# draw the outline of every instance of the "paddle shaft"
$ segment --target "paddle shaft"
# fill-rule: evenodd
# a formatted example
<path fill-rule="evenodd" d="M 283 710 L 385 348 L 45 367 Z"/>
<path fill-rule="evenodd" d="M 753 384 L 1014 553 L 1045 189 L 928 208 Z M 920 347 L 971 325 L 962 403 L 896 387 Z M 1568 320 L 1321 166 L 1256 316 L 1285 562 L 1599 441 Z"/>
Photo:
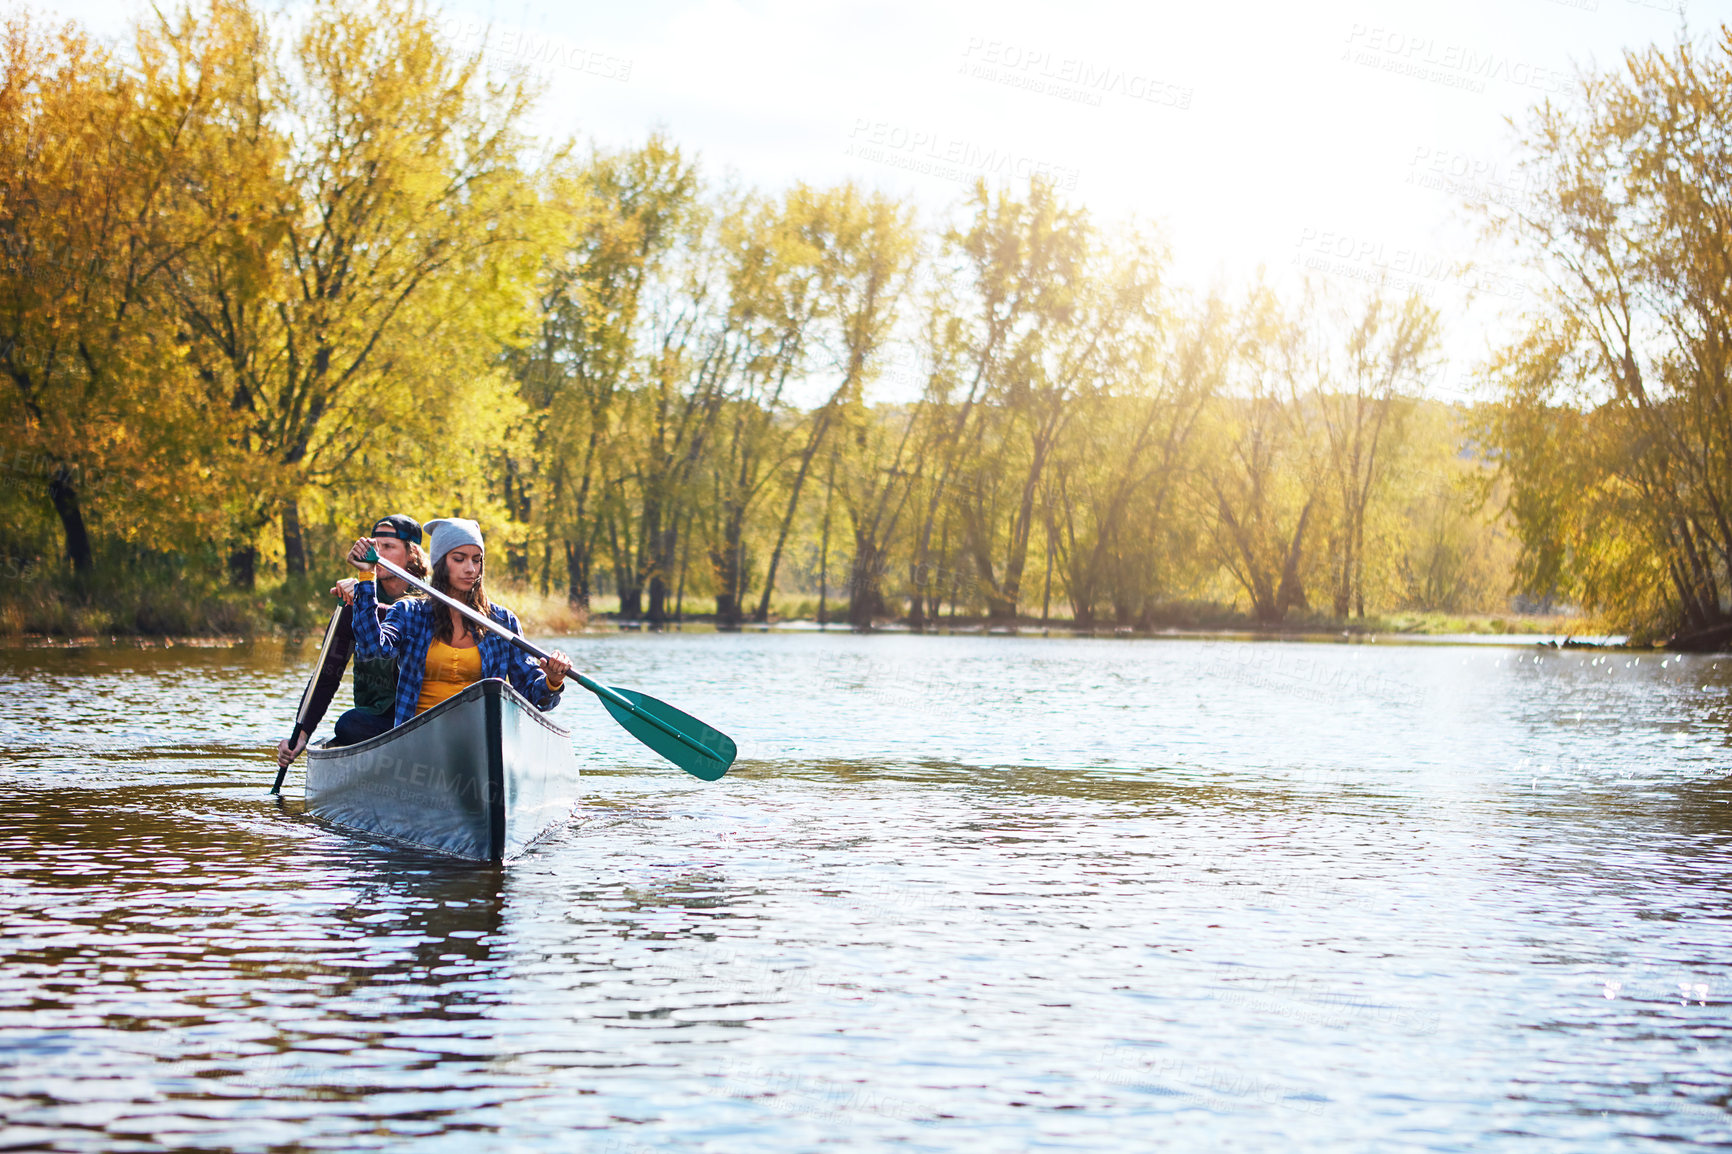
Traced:
<path fill-rule="evenodd" d="M 307 724 L 307 716 L 317 683 L 323 672 L 327 656 L 337 629 L 339 614 L 334 613 L 324 634 L 312 677 L 305 691 L 288 742 L 291 753 L 304 732 L 310 741 L 313 727 Z M 289 768 L 288 764 L 281 764 L 270 792 L 274 795 L 279 794 Z"/>
<path fill-rule="evenodd" d="M 486 628 L 535 658 L 546 661 L 550 654 L 494 620 L 438 591 L 393 563 L 378 557 L 375 550 L 371 563 L 456 611 L 472 622 Z M 606 701 L 629 712 L 635 717 L 652 725 L 705 757 L 713 757 L 714 753 L 688 735 L 640 708 L 634 703 L 614 690 L 572 670 L 570 675 L 584 688 Z"/>

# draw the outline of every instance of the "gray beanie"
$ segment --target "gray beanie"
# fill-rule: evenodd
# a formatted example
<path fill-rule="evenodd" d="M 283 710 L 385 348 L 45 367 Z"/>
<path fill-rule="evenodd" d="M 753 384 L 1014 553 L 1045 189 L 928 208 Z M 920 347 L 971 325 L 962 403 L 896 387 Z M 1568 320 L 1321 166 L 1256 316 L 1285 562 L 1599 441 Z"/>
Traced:
<path fill-rule="evenodd" d="M 452 549 L 462 545 L 472 545 L 484 548 L 480 527 L 476 521 L 460 518 L 442 518 L 426 522 L 423 527 L 430 535 L 430 564 L 435 565 Z"/>

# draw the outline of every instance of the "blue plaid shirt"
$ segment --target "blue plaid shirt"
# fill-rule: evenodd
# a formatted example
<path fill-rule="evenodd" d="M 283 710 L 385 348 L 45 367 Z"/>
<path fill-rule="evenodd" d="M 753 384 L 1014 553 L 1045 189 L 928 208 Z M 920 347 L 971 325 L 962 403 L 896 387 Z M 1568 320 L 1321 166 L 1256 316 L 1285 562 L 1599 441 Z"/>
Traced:
<path fill-rule="evenodd" d="M 375 586 L 370 579 L 356 582 L 353 617 L 356 655 L 364 659 L 394 658 L 398 667 L 394 725 L 400 725 L 415 716 L 426 669 L 427 654 L 433 638 L 436 611 L 444 607 L 427 598 L 407 597 L 392 604 L 383 624 L 377 616 Z M 501 678 L 544 712 L 556 707 L 563 692 L 549 690 L 545 674 L 528 655 L 491 631 L 476 630 L 484 678 Z M 491 617 L 515 633 L 522 633 L 516 616 L 500 605 L 491 605 Z"/>

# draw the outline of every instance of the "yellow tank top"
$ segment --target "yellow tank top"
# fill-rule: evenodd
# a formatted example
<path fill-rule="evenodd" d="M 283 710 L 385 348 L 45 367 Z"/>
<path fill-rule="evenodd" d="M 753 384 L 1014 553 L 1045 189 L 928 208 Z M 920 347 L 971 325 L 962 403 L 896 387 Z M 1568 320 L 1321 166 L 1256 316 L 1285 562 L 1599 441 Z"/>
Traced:
<path fill-rule="evenodd" d="M 435 638 L 431 642 L 427 654 L 425 671 L 416 708 L 418 714 L 446 700 L 482 678 L 482 665 L 479 647 L 455 648 Z"/>

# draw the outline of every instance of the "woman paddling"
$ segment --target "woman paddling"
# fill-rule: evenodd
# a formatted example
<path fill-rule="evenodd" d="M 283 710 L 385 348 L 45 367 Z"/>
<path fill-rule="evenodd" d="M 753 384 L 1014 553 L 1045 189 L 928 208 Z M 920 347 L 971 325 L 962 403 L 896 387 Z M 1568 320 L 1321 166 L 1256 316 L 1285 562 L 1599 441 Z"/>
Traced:
<path fill-rule="evenodd" d="M 376 603 L 372 567 L 366 558 L 374 543 L 363 537 L 354 543 L 346 559 L 363 573 L 355 589 L 355 652 L 363 658 L 391 657 L 399 664 L 394 723 L 399 725 L 483 678 L 501 678 L 542 711 L 551 710 L 560 700 L 563 681 L 572 666 L 568 657 L 557 649 L 539 664 L 494 633 L 476 628 L 454 610 L 431 599 L 409 599 L 393 604 L 382 626 L 373 610 Z M 452 518 L 429 521 L 424 527 L 429 533 L 433 588 L 520 633 L 519 621 L 509 609 L 490 603 L 483 589 L 484 545 L 478 524 L 470 519 Z"/>

